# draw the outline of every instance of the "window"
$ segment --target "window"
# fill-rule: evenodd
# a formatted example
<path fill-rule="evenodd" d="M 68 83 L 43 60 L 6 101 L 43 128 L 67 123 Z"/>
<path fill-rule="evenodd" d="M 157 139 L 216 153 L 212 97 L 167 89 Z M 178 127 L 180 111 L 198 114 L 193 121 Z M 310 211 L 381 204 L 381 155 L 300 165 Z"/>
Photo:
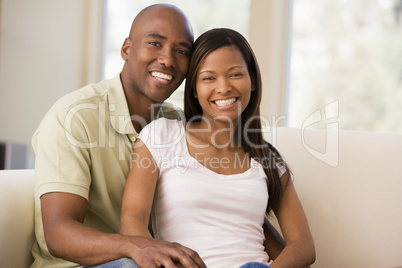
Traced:
<path fill-rule="evenodd" d="M 120 71 L 123 65 L 123 61 L 120 55 L 121 46 L 124 40 L 128 35 L 132 21 L 138 12 L 147 6 L 158 3 L 167 3 L 175 5 L 184 11 L 190 19 L 194 30 L 195 38 L 207 30 L 218 27 L 225 27 L 234 29 L 240 32 L 247 38 L 248 36 L 250 0 L 189 0 L 185 1 L 175 0 L 167 1 L 145 0 L 141 1 L 123 0 L 106 0 L 105 17 L 105 32 L 104 65 L 103 78 L 112 78 Z M 182 108 L 183 106 L 183 98 L 184 84 L 167 100 Z"/>
<path fill-rule="evenodd" d="M 402 133 L 402 29 L 402 0 L 338 0 L 328 1 L 306 0 L 294 0 L 292 24 L 292 37 L 291 46 L 289 100 L 288 104 L 289 126 L 300 128 L 305 120 L 316 111 L 330 105 L 337 104 L 339 110 L 338 119 L 340 129 L 360 130 L 382 132 L 397 132 Z"/>

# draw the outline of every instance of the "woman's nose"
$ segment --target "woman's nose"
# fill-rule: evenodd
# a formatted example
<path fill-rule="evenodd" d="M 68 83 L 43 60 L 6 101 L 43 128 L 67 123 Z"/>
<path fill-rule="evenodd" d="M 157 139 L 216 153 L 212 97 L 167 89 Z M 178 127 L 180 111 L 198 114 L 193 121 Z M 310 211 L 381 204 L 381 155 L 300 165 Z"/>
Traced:
<path fill-rule="evenodd" d="M 218 79 L 218 83 L 217 86 L 216 91 L 221 93 L 224 94 L 232 90 L 232 86 L 231 85 L 227 80 L 228 79 L 222 78 L 220 79 Z"/>

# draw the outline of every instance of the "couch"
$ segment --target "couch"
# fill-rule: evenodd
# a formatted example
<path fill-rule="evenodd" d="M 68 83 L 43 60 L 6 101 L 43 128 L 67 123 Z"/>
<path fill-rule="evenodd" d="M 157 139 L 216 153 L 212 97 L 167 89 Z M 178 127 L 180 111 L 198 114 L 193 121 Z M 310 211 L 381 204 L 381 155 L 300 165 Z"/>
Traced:
<path fill-rule="evenodd" d="M 0 268 L 27 268 L 33 260 L 30 250 L 34 242 L 34 170 L 30 169 L 24 170 L 0 170 L 0 211 L 1 215 L 0 224 Z"/>
<path fill-rule="evenodd" d="M 393 268 L 402 266 L 402 134 L 371 133 L 351 131 L 295 129 L 286 127 L 267 130 L 266 137 L 277 146 L 286 159 L 294 175 L 294 182 L 308 218 L 311 231 L 315 241 L 317 258 L 312 268 L 362 267 L 366 268 L 375 267 Z M 0 222 L 0 267 L 28 267 L 32 260 L 30 249 L 33 242 L 34 170 L 0 170 L 0 209 L 2 216 Z"/>

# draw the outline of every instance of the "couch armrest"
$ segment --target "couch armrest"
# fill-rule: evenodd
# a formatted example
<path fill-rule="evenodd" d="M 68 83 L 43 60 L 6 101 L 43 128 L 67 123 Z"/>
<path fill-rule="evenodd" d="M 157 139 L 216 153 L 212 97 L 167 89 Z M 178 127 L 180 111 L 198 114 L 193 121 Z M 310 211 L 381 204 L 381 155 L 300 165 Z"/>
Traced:
<path fill-rule="evenodd" d="M 34 241 L 34 170 L 28 169 L 26 170 L 0 170 L 0 209 L 1 213 L 0 226 L 0 267 L 29 267 L 33 259 L 30 251 Z"/>

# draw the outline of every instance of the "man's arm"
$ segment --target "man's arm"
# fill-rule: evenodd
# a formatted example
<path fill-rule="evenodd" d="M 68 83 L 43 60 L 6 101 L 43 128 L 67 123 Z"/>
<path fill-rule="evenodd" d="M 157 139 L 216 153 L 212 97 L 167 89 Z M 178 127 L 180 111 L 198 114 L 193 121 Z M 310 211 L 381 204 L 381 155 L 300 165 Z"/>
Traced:
<path fill-rule="evenodd" d="M 172 258 L 182 263 L 186 263 L 188 253 L 184 253 L 181 245 L 143 237 L 135 236 L 126 236 L 119 234 L 107 234 L 84 225 L 83 222 L 86 212 L 87 202 L 85 198 L 73 194 L 56 192 L 45 194 L 41 197 L 42 212 L 42 216 L 45 238 L 49 251 L 53 256 L 65 259 L 83 265 L 94 265 L 103 263 L 125 257 L 129 257 L 135 260 L 140 258 L 142 262 L 154 263 L 155 259 L 162 258 L 159 256 L 173 256 Z M 176 267 L 173 263 L 169 264 L 163 263 L 166 268 L 172 267 Z M 161 265 L 149 266 L 157 268 Z M 190 257 L 195 258 L 199 255 Z"/>
<path fill-rule="evenodd" d="M 54 256 L 84 265 L 90 265 L 97 264 L 120 258 L 125 257 L 122 250 L 127 242 L 127 239 L 118 234 L 106 234 L 97 230 L 84 225 L 83 222 L 86 214 L 87 200 L 80 196 L 73 194 L 56 192 L 45 194 L 41 198 L 41 209 L 44 232 L 46 243 L 50 253 Z"/>

